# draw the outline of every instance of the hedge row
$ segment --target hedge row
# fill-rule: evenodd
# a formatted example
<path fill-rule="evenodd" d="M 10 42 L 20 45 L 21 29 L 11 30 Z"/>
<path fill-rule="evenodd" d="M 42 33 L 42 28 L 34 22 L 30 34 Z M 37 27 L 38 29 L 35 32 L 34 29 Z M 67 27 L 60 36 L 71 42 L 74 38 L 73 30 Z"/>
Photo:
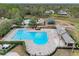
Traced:
<path fill-rule="evenodd" d="M 17 44 L 24 45 L 25 45 L 24 41 L 0 41 L 0 44 L 14 44 L 19 45 Z"/>
<path fill-rule="evenodd" d="M 24 41 L 16 41 L 18 42 L 14 41 L 0 41 L 0 44 L 11 44 L 11 46 L 9 48 L 5 49 L 1 49 L 0 51 L 0 55 L 4 55 L 12 49 L 18 45 L 22 45 L 25 46 L 25 45 Z"/>

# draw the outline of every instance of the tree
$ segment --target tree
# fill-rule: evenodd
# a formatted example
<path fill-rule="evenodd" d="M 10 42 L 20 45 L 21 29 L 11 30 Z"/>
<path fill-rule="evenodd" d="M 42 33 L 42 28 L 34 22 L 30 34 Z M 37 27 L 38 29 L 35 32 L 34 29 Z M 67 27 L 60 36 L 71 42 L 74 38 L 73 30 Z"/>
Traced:
<path fill-rule="evenodd" d="M 70 13 L 71 17 L 73 17 L 78 18 L 79 16 L 79 7 L 72 7 L 70 8 L 69 8 L 68 12 Z"/>
<path fill-rule="evenodd" d="M 37 19 L 34 17 L 33 16 L 29 23 L 29 25 L 28 23 L 29 27 L 36 28 L 37 26 Z"/>
<path fill-rule="evenodd" d="M 0 24 L 0 36 L 4 36 L 8 31 L 10 31 L 12 23 L 12 21 L 10 20 L 3 20 Z"/>

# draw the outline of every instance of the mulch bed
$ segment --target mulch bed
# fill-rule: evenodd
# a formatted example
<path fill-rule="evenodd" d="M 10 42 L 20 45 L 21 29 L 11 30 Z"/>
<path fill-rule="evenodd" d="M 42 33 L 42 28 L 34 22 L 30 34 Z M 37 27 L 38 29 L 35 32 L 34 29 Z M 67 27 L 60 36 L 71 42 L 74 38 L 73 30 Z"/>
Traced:
<path fill-rule="evenodd" d="M 0 37 L 0 41 L 2 39 L 1 35 Z"/>

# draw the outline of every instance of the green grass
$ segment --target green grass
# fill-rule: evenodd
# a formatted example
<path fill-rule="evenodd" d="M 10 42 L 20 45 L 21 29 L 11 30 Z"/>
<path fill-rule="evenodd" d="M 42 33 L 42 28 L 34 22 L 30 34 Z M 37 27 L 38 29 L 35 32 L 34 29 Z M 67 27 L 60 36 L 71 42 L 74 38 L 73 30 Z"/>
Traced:
<path fill-rule="evenodd" d="M 74 23 L 74 25 L 77 30 L 75 30 L 79 32 L 79 23 Z"/>
<path fill-rule="evenodd" d="M 71 36 L 79 46 L 79 18 L 75 18 L 63 17 L 54 17 L 55 19 L 64 21 L 64 22 L 68 21 L 68 23 L 74 24 L 72 25 L 76 28 L 74 30 L 70 31 L 68 31 Z"/>
<path fill-rule="evenodd" d="M 24 41 L 16 41 L 18 42 L 14 41 L 9 41 L 11 42 L 7 41 L 0 41 L 0 44 L 11 44 L 11 46 L 9 48 L 5 49 L 1 49 L 0 51 L 0 55 L 4 55 L 8 52 L 12 50 L 12 49 L 18 45 L 20 45 L 25 46 L 25 45 Z"/>
<path fill-rule="evenodd" d="M 58 20 L 68 21 L 72 23 L 75 27 L 77 30 L 78 32 L 79 30 L 79 18 L 75 18 L 63 17 L 53 17 Z"/>

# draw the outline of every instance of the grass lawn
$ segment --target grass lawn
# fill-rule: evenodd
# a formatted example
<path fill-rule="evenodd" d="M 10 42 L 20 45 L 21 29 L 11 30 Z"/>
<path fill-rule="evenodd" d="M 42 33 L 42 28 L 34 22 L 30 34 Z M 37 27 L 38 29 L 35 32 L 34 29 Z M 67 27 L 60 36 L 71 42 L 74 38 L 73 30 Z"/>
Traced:
<path fill-rule="evenodd" d="M 59 21 L 64 24 L 73 24 L 72 27 L 73 25 L 75 29 L 71 31 L 73 32 L 71 32 L 72 36 L 78 37 L 77 38 L 78 42 L 79 40 L 79 18 L 74 18 L 62 17 L 52 17 L 55 19 Z"/>
<path fill-rule="evenodd" d="M 54 55 L 55 56 L 71 56 L 71 50 L 63 49 L 57 49 L 57 50 Z"/>
<path fill-rule="evenodd" d="M 73 51 L 72 56 L 79 56 L 79 50 L 74 50 L 74 53 Z"/>
<path fill-rule="evenodd" d="M 72 52 L 72 49 L 57 49 L 56 54 L 55 52 L 54 56 L 79 56 L 79 50 L 74 50 L 74 52 Z"/>

